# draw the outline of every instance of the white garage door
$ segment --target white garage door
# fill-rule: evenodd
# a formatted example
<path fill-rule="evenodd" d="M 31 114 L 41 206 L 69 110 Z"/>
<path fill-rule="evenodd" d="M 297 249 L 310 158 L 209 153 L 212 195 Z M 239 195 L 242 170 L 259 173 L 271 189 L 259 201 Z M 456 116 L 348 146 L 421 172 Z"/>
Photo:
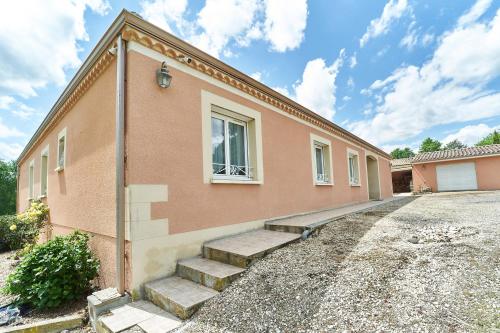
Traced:
<path fill-rule="evenodd" d="M 440 166 L 436 166 L 437 179 L 438 187 L 438 191 L 448 191 L 471 190 L 476 190 L 477 188 L 476 172 L 474 163 L 462 163 L 460 164 L 456 164 Z"/>

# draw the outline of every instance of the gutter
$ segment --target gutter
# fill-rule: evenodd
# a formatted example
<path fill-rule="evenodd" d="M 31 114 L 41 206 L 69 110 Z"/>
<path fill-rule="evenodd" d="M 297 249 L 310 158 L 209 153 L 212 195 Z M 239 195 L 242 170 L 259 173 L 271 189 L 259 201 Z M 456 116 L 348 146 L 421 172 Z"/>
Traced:
<path fill-rule="evenodd" d="M 117 39 L 117 43 L 116 62 L 117 66 L 116 75 L 116 127 L 115 131 L 116 153 L 115 165 L 116 169 L 115 207 L 116 229 L 116 283 L 117 289 L 120 294 L 124 294 L 125 284 L 125 199 L 125 174 L 124 170 L 125 158 L 125 70 L 126 63 L 125 44 L 120 33 Z"/>

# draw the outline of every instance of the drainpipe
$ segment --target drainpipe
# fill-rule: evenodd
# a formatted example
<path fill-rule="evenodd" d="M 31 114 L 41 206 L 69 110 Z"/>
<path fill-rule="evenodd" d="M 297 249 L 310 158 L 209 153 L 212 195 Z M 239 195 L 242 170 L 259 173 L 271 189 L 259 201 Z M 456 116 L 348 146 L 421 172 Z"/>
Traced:
<path fill-rule="evenodd" d="M 125 155 L 124 143 L 125 129 L 124 131 L 125 120 L 125 49 L 121 34 L 117 38 L 117 49 L 116 90 L 116 129 L 115 133 L 116 149 L 116 159 L 115 163 L 116 167 L 116 250 L 116 271 L 117 279 L 116 283 L 118 292 L 123 295 L 125 287 L 125 231 L 125 178 L 124 171 Z"/>

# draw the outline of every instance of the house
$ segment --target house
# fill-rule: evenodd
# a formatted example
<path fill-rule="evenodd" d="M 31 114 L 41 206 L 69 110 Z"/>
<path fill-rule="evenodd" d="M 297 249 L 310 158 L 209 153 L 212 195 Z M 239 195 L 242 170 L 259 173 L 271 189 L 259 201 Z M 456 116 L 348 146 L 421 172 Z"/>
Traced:
<path fill-rule="evenodd" d="M 498 174 L 500 167 L 500 144 L 490 145 L 422 153 L 410 158 L 396 159 L 391 161 L 392 182 L 395 193 L 404 192 L 421 192 L 427 190 L 435 192 L 448 191 L 477 190 L 500 190 L 500 178 Z"/>
<path fill-rule="evenodd" d="M 385 152 L 255 80 L 129 12 L 123 11 L 115 20 L 65 89 L 18 159 L 18 211 L 24 211 L 32 199 L 41 199 L 50 206 L 51 237 L 78 229 L 92 234 L 91 246 L 101 260 L 100 286 L 117 286 L 119 290 L 138 291 L 144 283 L 174 273 L 177 259 L 196 256 L 206 241 L 263 227 L 265 220 L 391 197 L 392 192 L 389 157 Z"/>

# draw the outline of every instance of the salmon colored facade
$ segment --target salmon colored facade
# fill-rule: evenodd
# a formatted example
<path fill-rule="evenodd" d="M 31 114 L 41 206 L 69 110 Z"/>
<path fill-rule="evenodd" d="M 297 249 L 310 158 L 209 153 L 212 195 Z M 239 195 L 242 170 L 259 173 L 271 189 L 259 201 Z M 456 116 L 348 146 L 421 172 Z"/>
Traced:
<path fill-rule="evenodd" d="M 140 292 L 142 283 L 174 273 L 176 260 L 197 255 L 205 241 L 263 227 L 265 220 L 348 205 L 393 196 L 389 156 L 375 147 L 307 111 L 252 79 L 232 69 L 236 74 L 224 77 L 221 69 L 225 65 L 176 39 L 132 15 L 125 12 L 114 24 L 126 42 L 125 121 L 125 217 L 124 221 L 126 242 L 125 263 L 126 290 Z M 116 193 L 115 153 L 117 69 L 115 58 L 104 50 L 114 45 L 114 38 L 109 45 L 103 45 L 100 59 L 75 91 L 80 91 L 57 117 L 42 126 L 42 131 L 34 137 L 19 159 L 18 210 L 23 211 L 29 203 L 29 169 L 34 160 L 34 197 L 39 196 L 41 152 L 49 146 L 47 195 L 43 200 L 49 205 L 52 230 L 49 237 L 79 229 L 92 234 L 92 246 L 102 261 L 101 286 L 113 286 L 116 278 Z M 209 118 L 214 107 L 232 116 L 245 118 L 248 133 L 246 145 L 249 167 L 256 169 L 250 179 L 236 180 L 230 177 L 219 180 L 211 175 L 212 161 Z M 324 182 L 315 181 L 317 139 L 321 142 L 325 168 L 331 170 Z M 63 171 L 56 171 L 58 134 L 66 130 L 66 163 Z M 168 89 L 160 88 L 156 81 L 156 72 L 162 62 L 166 63 L 174 81 Z M 194 59 L 193 63 L 180 61 L 181 51 Z M 134 28 L 127 25 L 129 20 L 135 23 Z M 143 34 L 147 27 L 150 35 Z"/>
<path fill-rule="evenodd" d="M 496 190 L 500 189 L 500 178 L 499 174 L 500 166 L 500 156 L 490 156 L 488 157 L 479 157 L 462 159 L 447 161 L 441 161 L 413 164 L 412 167 L 412 173 L 414 188 L 419 189 L 423 187 L 430 187 L 432 191 L 437 191 L 438 188 L 436 170 L 436 166 L 466 163 L 474 162 L 475 166 L 477 185 L 477 190 Z"/>

